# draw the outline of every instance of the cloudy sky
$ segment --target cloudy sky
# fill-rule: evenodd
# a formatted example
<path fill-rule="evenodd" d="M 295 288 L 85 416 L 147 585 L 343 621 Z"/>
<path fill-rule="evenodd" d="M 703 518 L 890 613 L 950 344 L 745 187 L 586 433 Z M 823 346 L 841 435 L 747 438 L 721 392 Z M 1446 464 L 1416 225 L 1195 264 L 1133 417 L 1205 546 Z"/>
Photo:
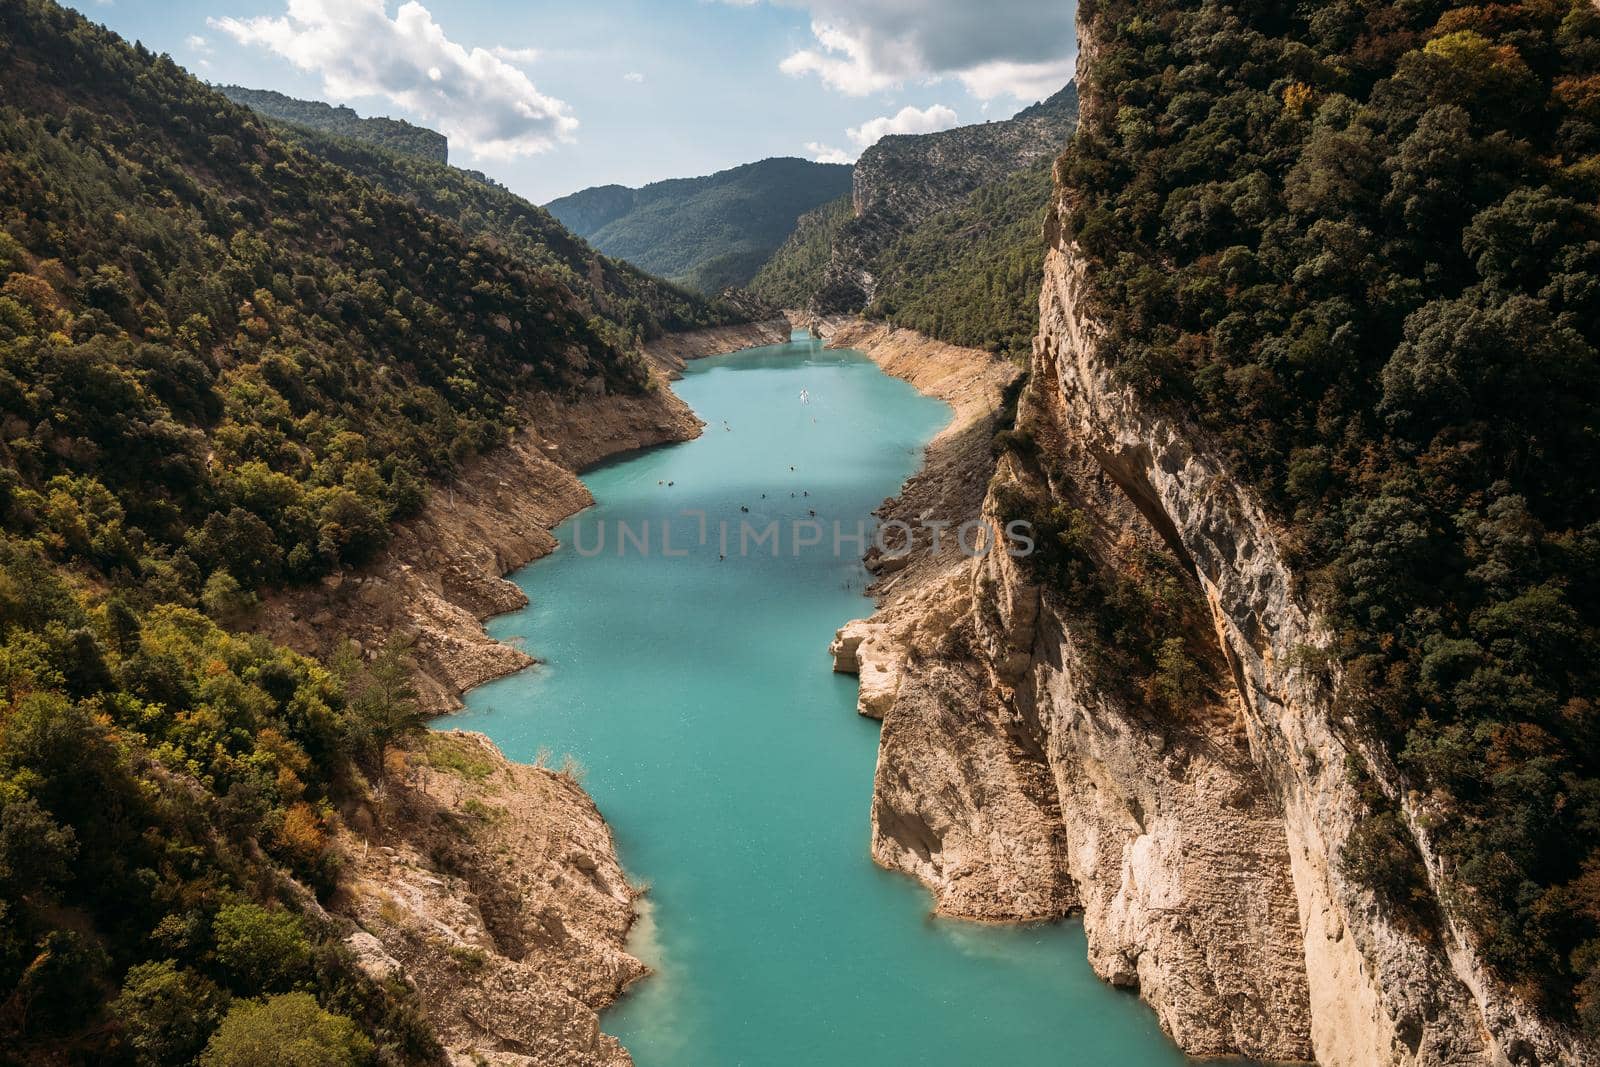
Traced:
<path fill-rule="evenodd" d="M 1072 0 L 585 0 L 580 3 L 518 0 L 85 0 L 81 8 L 91 17 L 174 58 L 205 80 L 265 88 L 419 122 L 450 135 L 452 163 L 483 170 L 539 203 L 592 184 L 639 184 L 662 178 L 702 174 L 777 154 L 847 162 L 886 132 L 924 132 L 1010 115 L 1066 84 L 1075 52 Z"/>

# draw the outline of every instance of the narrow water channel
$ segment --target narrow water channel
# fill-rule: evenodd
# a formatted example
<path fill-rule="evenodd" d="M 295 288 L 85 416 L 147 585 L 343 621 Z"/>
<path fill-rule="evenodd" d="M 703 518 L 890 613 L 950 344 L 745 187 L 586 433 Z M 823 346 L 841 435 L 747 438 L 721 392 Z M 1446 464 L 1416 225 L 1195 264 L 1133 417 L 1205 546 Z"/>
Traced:
<path fill-rule="evenodd" d="M 949 409 L 885 374 L 861 354 L 797 341 L 695 362 L 675 388 L 708 424 L 701 439 L 618 460 L 585 476 L 599 504 L 558 529 L 562 548 L 514 576 L 532 604 L 490 624 L 495 637 L 522 642 L 543 664 L 471 692 L 466 711 L 439 724 L 485 732 L 514 759 L 571 755 L 587 769 L 586 785 L 612 826 L 629 877 L 651 886 L 633 950 L 655 969 L 603 1019 L 643 1067 L 911 1064 L 1171 1065 L 1185 1063 L 1142 1004 L 1093 978 L 1078 923 L 1023 927 L 986 926 L 929 918 L 930 896 L 910 879 L 875 868 L 868 855 L 868 820 L 878 725 L 854 714 L 855 679 L 832 674 L 825 647 L 837 626 L 870 610 L 855 528 L 917 468 L 923 446 L 949 418 Z M 740 525 L 758 535 L 777 522 L 780 544 L 740 545 Z M 821 525 L 822 543 L 794 551 L 793 541 L 812 539 L 811 511 Z M 669 556 L 663 552 L 662 523 L 670 522 Z"/>

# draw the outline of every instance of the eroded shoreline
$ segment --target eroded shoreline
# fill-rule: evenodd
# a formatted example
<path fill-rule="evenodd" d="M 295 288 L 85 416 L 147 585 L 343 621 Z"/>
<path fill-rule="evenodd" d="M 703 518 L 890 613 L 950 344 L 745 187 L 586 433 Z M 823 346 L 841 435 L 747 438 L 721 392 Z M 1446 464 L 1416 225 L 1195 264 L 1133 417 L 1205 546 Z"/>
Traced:
<path fill-rule="evenodd" d="M 341 843 L 349 861 L 333 911 L 351 924 L 347 943 L 373 975 L 398 978 L 417 989 L 455 1062 L 626 1065 L 629 1053 L 600 1029 L 599 1014 L 649 969 L 625 949 L 636 915 L 636 890 L 626 882 L 608 825 L 579 783 L 557 770 L 515 763 L 482 734 L 434 732 L 396 764 L 373 802 L 346 814 Z M 594 501 L 578 475 L 601 462 L 641 448 L 695 438 L 703 424 L 666 383 L 687 361 L 789 339 L 787 320 L 668 338 L 650 350 L 658 386 L 645 396 L 529 405 L 527 427 L 507 446 L 478 460 L 456 484 L 437 489 L 421 515 L 402 526 L 382 558 L 361 572 L 273 599 L 264 613 L 275 639 L 324 655 L 347 636 L 371 651 L 396 632 L 411 639 L 423 705 L 438 714 L 458 709 L 464 691 L 535 662 L 525 651 L 488 637 L 483 621 L 528 602 L 505 575 L 555 550 L 554 526 Z M 977 509 L 993 462 L 989 447 L 1002 390 L 1018 370 L 910 333 L 848 321 L 816 325 L 832 347 L 859 347 L 886 372 L 951 405 L 954 418 L 927 446 L 921 465 L 881 513 L 909 515 L 927 507 Z M 963 558 L 920 554 L 904 571 L 882 577 L 873 593 L 900 597 L 923 583 L 923 573 Z"/>
<path fill-rule="evenodd" d="M 374 979 L 403 982 L 417 993 L 452 1063 L 511 1067 L 623 1067 L 632 1060 L 619 1042 L 600 1030 L 599 1014 L 649 969 L 625 949 L 639 891 L 625 878 L 608 824 L 573 773 L 511 761 L 483 734 L 433 730 L 411 749 L 394 753 L 367 800 L 343 808 L 336 838 L 345 862 L 328 914 L 346 925 L 345 944 Z M 697 437 L 703 425 L 666 384 L 686 360 L 789 339 L 788 322 L 773 321 L 672 336 L 646 348 L 656 372 L 654 388 L 642 395 L 563 402 L 541 397 L 527 404 L 525 425 L 506 446 L 479 458 L 452 485 L 436 487 L 419 516 L 399 526 L 381 558 L 364 569 L 270 597 L 259 614 L 261 631 L 282 644 L 325 657 L 347 638 L 369 655 L 396 634 L 409 642 L 421 708 L 435 715 L 459 709 L 464 691 L 535 662 L 525 651 L 489 638 L 484 621 L 527 604 L 526 596 L 503 576 L 555 550 L 554 526 L 594 501 L 579 474 L 617 454 Z"/>
<path fill-rule="evenodd" d="M 696 438 L 703 426 L 667 382 L 685 361 L 789 339 L 786 320 L 770 321 L 666 336 L 645 347 L 655 369 L 654 388 L 640 396 L 604 396 L 572 403 L 542 396 L 526 404 L 524 424 L 508 444 L 474 460 L 451 485 L 435 487 L 419 515 L 399 525 L 379 560 L 357 571 L 333 576 L 316 586 L 278 592 L 264 602 L 261 630 L 274 640 L 313 655 L 328 656 L 347 638 L 369 653 L 396 635 L 410 643 L 421 707 L 435 716 L 460 709 L 462 693 L 536 662 L 526 651 L 489 638 L 482 625 L 490 618 L 526 605 L 526 597 L 505 575 L 555 550 L 554 526 L 594 502 L 580 475 L 597 464 L 630 451 Z"/>

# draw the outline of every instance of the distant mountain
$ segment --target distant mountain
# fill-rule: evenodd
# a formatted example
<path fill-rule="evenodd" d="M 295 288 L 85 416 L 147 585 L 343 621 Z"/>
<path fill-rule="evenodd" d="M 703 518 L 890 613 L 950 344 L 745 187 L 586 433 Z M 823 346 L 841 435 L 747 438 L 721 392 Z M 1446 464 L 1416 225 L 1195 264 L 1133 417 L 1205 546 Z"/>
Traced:
<path fill-rule="evenodd" d="M 403 121 L 384 117 L 362 118 L 351 108 L 295 98 L 273 91 L 227 85 L 214 88 L 229 99 L 266 117 L 353 139 L 442 164 L 448 162 L 448 141 L 444 134 Z"/>
<path fill-rule="evenodd" d="M 586 189 L 545 205 L 558 220 L 606 254 L 625 259 L 653 273 L 706 294 L 748 283 L 790 234 L 800 216 L 850 190 L 852 167 L 845 165 L 816 163 L 796 158 L 772 158 L 702 177 L 661 181 L 636 189 L 610 185 Z"/>
<path fill-rule="evenodd" d="M 879 262 L 897 243 L 940 214 L 958 208 L 986 188 L 1061 152 L 1077 124 L 1077 90 L 1071 83 L 1053 96 L 1005 120 L 966 126 L 931 134 L 887 136 L 863 153 L 854 170 L 851 200 L 853 216 L 842 221 L 836 216 L 815 220 L 810 232 L 799 232 L 762 270 L 755 291 L 765 299 L 793 304 L 800 295 L 812 310 L 828 313 L 864 310 L 875 301 L 882 276 L 896 273 L 894 262 Z M 1021 211 L 1027 202 L 1018 188 L 986 200 L 990 209 L 1002 204 Z M 990 233 L 1004 231 L 1017 219 L 985 218 L 980 210 L 970 220 Z M 831 226 L 826 266 L 817 248 L 816 223 Z M 1048 195 L 1048 184 L 1040 184 L 1038 205 L 1041 209 Z M 1006 255 L 1007 249 L 990 241 L 984 248 Z M 930 237 L 920 245 L 925 255 L 937 241 Z M 966 232 L 953 226 L 946 237 Z"/>
<path fill-rule="evenodd" d="M 612 222 L 621 218 L 638 205 L 645 190 L 636 190 L 615 183 L 586 189 L 548 203 L 545 207 L 571 230 L 581 236 L 590 237 Z"/>

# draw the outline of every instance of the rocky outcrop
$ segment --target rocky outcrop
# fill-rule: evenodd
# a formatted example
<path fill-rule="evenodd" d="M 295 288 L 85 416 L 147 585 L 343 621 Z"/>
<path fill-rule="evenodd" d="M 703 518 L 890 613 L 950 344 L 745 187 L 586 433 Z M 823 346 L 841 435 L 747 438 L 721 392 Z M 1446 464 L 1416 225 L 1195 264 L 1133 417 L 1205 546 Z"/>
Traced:
<path fill-rule="evenodd" d="M 287 590 L 271 596 L 257 616 L 257 625 L 275 640 L 313 654 L 326 655 L 347 638 L 369 653 L 396 636 L 409 640 L 423 707 L 435 713 L 458 709 L 463 691 L 533 663 L 526 651 L 492 640 L 482 629 L 484 619 L 525 605 L 524 593 L 501 576 L 556 549 L 552 528 L 593 501 L 577 474 L 612 455 L 697 436 L 701 423 L 664 383 L 686 360 L 788 339 L 786 320 L 666 335 L 645 348 L 658 378 L 644 394 L 565 400 L 543 395 L 526 403 L 524 425 L 505 446 L 475 459 L 452 485 L 435 488 L 420 514 L 397 527 L 381 558 L 359 571 L 335 575 L 316 587 Z"/>
<path fill-rule="evenodd" d="M 1538 1018 L 1477 963 L 1467 938 L 1441 906 L 1440 928 L 1415 930 L 1345 874 L 1339 856 L 1344 842 L 1366 809 L 1345 771 L 1348 758 L 1358 761 L 1393 796 L 1402 793 L 1398 777 L 1384 759 L 1355 740 L 1333 710 L 1337 683 L 1300 668 L 1307 650 L 1327 649 L 1332 638 L 1296 593 L 1295 576 L 1284 562 L 1275 530 L 1254 500 L 1196 434 L 1169 418 L 1146 410 L 1098 358 L 1096 325 L 1085 300 L 1086 266 L 1069 244 L 1050 253 L 1035 370 L 1068 431 L 1134 506 L 1188 559 L 1209 603 L 1219 644 L 1228 661 L 1251 759 L 1282 810 L 1300 927 L 1312 1046 L 1322 1063 L 1595 1063 L 1596 1054 Z M 1443 900 L 1441 864 L 1429 854 L 1427 834 L 1420 821 L 1412 826 L 1430 866 L 1436 897 Z"/>
<path fill-rule="evenodd" d="M 1093 969 L 1108 981 L 1136 989 L 1185 1051 L 1336 1064 L 1583 1064 L 1600 1062 L 1595 1052 L 1530 1009 L 1481 965 L 1444 904 L 1432 925 L 1398 916 L 1343 870 L 1342 844 L 1367 810 L 1345 770 L 1353 759 L 1415 816 L 1393 767 L 1358 741 L 1333 710 L 1339 678 L 1301 668 L 1331 637 L 1301 596 L 1271 521 L 1202 437 L 1125 390 L 1099 357 L 1099 330 L 1086 298 L 1087 267 L 1071 244 L 1058 240 L 1048 259 L 1031 377 L 1017 416 L 1032 448 L 1010 451 L 999 463 L 984 510 L 998 522 L 1005 501 L 1025 494 L 1087 515 L 1091 557 L 1116 569 L 1134 545 L 1179 573 L 1194 607 L 1181 638 L 1209 677 L 1204 696 L 1166 712 L 1101 669 L 1101 639 L 1030 566 L 997 552 L 977 561 L 913 561 L 874 588 L 883 598 L 878 614 L 844 628 L 834 644 L 835 667 L 863 674 L 862 711 L 884 718 L 871 821 L 873 858 L 925 881 L 940 913 L 986 919 L 1035 919 L 1082 911 Z M 1413 824 L 1439 898 L 1443 875 L 1420 818 Z M 926 508 L 901 500 L 889 513 Z"/>
<path fill-rule="evenodd" d="M 623 948 L 635 915 L 635 894 L 618 863 L 609 828 L 571 773 L 512 763 L 483 735 L 455 731 L 430 734 L 417 748 L 390 762 L 387 778 L 350 822 L 366 832 L 345 831 L 340 842 L 347 861 L 332 910 L 354 924 L 344 941 L 368 975 L 414 987 L 453 1063 L 524 1067 L 621 1067 L 632 1062 L 618 1041 L 600 1031 L 598 1014 L 647 969 Z"/>
<path fill-rule="evenodd" d="M 1076 86 L 1070 83 L 1056 94 L 1006 120 L 969 125 L 930 134 L 886 136 L 864 152 L 856 164 L 852 179 L 853 216 L 833 233 L 830 258 L 809 308 L 821 315 L 857 311 L 871 302 L 876 284 L 872 263 L 900 236 L 941 211 L 955 206 L 980 187 L 1057 153 L 1076 127 L 1078 102 Z"/>
<path fill-rule="evenodd" d="M 1149 708 L 1127 705 L 1101 685 L 1092 635 L 1084 635 L 1004 551 L 974 561 L 958 553 L 935 558 L 924 550 L 873 589 L 883 599 L 877 615 L 842 628 L 833 648 L 836 669 L 860 671 L 862 712 L 884 718 L 872 814 L 872 852 L 879 864 L 916 875 L 933 890 L 939 914 L 988 920 L 1047 919 L 1082 912 L 1095 971 L 1115 984 L 1138 987 L 1168 1029 L 1190 1052 L 1294 1059 L 1309 1054 L 1304 968 L 1298 965 L 1299 928 L 1282 812 L 1250 759 L 1237 709 L 1219 700 L 1194 708 L 1180 721 L 1152 723 Z M 1072 455 L 1035 388 L 1027 390 L 1018 419 L 1054 457 L 1054 483 L 1033 486 L 1099 515 L 1108 539 L 1137 536 L 1153 551 L 1166 551 L 1165 543 L 1083 453 Z M 995 409 L 967 400 L 965 409 L 984 411 L 982 449 L 930 450 L 929 465 L 884 514 L 904 518 L 977 513 L 986 507 L 980 489 L 996 466 L 990 446 Z M 1008 457 L 1001 479 L 1041 481 L 1043 475 Z M 983 467 L 950 479 L 943 471 L 964 463 Z M 871 340 L 845 330 L 841 337 L 871 352 Z M 1225 679 L 1227 666 L 1213 647 L 1213 674 Z M 958 350 L 969 367 L 983 364 L 982 354 Z"/>

